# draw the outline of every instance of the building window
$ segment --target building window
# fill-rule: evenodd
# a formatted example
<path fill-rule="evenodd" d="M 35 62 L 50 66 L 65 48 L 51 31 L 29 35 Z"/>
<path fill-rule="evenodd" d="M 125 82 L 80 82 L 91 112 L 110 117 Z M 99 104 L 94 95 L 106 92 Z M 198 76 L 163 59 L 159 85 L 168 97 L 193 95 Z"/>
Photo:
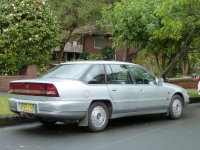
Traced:
<path fill-rule="evenodd" d="M 99 49 L 101 49 L 102 42 L 102 38 L 96 37 L 94 39 L 94 48 Z"/>

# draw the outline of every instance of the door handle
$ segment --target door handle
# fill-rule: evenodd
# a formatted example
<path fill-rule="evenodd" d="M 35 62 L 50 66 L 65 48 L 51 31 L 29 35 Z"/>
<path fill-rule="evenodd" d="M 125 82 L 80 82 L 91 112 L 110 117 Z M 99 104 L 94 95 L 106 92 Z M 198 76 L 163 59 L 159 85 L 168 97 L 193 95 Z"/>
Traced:
<path fill-rule="evenodd" d="M 117 92 L 117 89 L 112 89 L 113 92 Z"/>

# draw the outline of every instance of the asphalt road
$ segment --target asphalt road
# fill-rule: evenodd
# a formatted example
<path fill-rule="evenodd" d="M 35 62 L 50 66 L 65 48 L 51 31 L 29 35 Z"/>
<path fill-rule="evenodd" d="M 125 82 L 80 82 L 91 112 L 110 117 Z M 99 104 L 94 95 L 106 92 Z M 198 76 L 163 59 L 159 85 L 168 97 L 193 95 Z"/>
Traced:
<path fill-rule="evenodd" d="M 182 118 L 177 120 L 169 120 L 166 116 L 154 115 L 141 116 L 133 117 L 111 120 L 108 126 L 105 131 L 97 133 L 91 133 L 86 131 L 82 128 L 75 124 L 58 124 L 53 127 L 45 127 L 39 123 L 27 124 L 16 126 L 0 128 L 0 150 L 70 150 L 176 150 L 200 150 L 200 103 L 195 104 L 191 104 L 186 108 L 184 110 Z"/>

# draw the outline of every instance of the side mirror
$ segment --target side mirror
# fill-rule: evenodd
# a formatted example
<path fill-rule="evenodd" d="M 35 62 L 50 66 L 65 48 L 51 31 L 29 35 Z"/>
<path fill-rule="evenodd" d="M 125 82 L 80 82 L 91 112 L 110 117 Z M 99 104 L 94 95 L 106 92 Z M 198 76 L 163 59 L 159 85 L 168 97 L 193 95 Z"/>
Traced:
<path fill-rule="evenodd" d="M 156 79 L 157 85 L 162 85 L 163 81 L 164 82 L 163 78 L 158 78 Z"/>

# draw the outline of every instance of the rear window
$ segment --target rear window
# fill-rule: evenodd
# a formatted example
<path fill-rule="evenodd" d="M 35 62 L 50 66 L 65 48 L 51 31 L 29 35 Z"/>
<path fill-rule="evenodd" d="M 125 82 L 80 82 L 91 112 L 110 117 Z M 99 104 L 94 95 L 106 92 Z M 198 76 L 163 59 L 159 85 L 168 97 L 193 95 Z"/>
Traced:
<path fill-rule="evenodd" d="M 39 78 L 53 78 L 70 79 L 80 79 L 85 72 L 91 67 L 91 64 L 68 64 L 66 65 L 59 65 L 54 67 L 38 77 Z"/>

